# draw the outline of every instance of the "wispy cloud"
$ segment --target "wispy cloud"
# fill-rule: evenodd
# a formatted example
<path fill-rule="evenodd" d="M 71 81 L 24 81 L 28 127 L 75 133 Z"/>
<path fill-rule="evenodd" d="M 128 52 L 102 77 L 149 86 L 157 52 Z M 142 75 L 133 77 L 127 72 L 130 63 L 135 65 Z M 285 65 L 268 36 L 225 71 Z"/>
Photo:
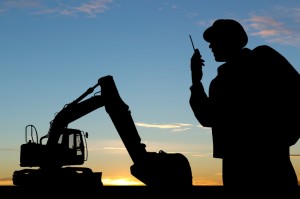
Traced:
<path fill-rule="evenodd" d="M 249 19 L 244 20 L 245 24 L 245 28 L 246 28 L 250 35 L 260 37 L 271 43 L 277 43 L 299 47 L 300 45 L 300 7 L 296 8 L 276 7 L 271 10 L 262 14 L 258 13 L 252 13 Z"/>
<path fill-rule="evenodd" d="M 1 151 L 19 151 L 19 149 L 13 148 L 0 148 Z"/>
<path fill-rule="evenodd" d="M 290 157 L 295 158 L 300 158 L 300 154 L 291 154 Z"/>
<path fill-rule="evenodd" d="M 210 154 L 193 154 L 189 156 L 199 158 L 205 157 L 209 157 L 213 155 Z"/>
<path fill-rule="evenodd" d="M 214 186 L 218 186 L 223 185 L 222 180 L 222 173 L 216 173 L 216 177 L 217 175 L 219 180 L 217 180 L 214 178 L 210 176 L 202 176 L 201 178 L 199 177 L 193 177 L 193 185 L 200 186 L 207 186 L 205 185 Z"/>
<path fill-rule="evenodd" d="M 95 151 L 108 153 L 106 152 L 110 151 L 116 153 L 114 152 L 119 152 L 123 153 L 124 150 L 126 153 L 126 147 L 125 149 L 124 145 L 120 139 L 116 139 L 114 140 L 90 140 L 89 143 L 89 151 Z"/>
<path fill-rule="evenodd" d="M 107 150 L 126 150 L 126 148 L 124 147 L 105 147 L 102 149 Z"/>
<path fill-rule="evenodd" d="M 2 177 L 4 178 L 0 178 L 0 181 L 10 181 L 11 179 L 11 177 Z"/>
<path fill-rule="evenodd" d="M 13 185 L 12 178 L 13 177 L 0 177 L 0 186 L 7 185 Z"/>
<path fill-rule="evenodd" d="M 7 10 L 14 9 L 19 8 L 17 9 L 31 8 L 40 7 L 41 4 L 39 3 L 42 1 L 38 0 L 4 0 L 0 3 L 2 10 Z"/>
<path fill-rule="evenodd" d="M 80 1 L 56 0 L 51 1 L 41 0 L 3 0 L 0 4 L 0 13 L 11 12 L 16 10 L 25 12 L 25 13 L 33 15 L 53 14 L 57 15 L 74 16 L 72 17 L 83 15 L 90 17 L 96 17 L 100 13 L 102 13 L 109 9 L 108 5 L 112 3 L 112 0 L 84 0 Z"/>
<path fill-rule="evenodd" d="M 161 6 L 157 9 L 160 11 L 162 11 L 166 9 L 173 9 L 174 10 L 178 8 L 178 5 L 171 3 L 166 2 L 162 2 Z"/>
<path fill-rule="evenodd" d="M 78 14 L 82 13 L 88 15 L 86 16 L 95 17 L 98 15 L 96 14 L 102 13 L 109 9 L 107 5 L 107 4 L 112 2 L 112 0 L 93 0 L 88 2 L 77 6 L 69 6 L 64 8 L 60 13 L 60 14 L 72 16 L 76 16 Z"/>
<path fill-rule="evenodd" d="M 140 122 L 138 122 L 134 124 L 136 125 L 136 126 L 148 128 L 153 128 L 166 129 L 170 129 L 174 132 L 179 132 L 186 131 L 192 128 L 193 127 L 200 127 L 204 128 L 200 125 L 196 125 L 183 123 L 178 123 L 162 124 L 151 124 Z"/>

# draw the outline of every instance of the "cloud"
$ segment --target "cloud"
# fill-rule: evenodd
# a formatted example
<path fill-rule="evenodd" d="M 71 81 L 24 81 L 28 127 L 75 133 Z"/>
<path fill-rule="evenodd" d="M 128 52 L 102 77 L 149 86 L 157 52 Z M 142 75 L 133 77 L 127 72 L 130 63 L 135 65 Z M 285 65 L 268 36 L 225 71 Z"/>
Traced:
<path fill-rule="evenodd" d="M 140 122 L 135 123 L 136 126 L 148 128 L 153 128 L 166 129 L 170 129 L 174 132 L 179 132 L 186 131 L 192 128 L 193 127 L 202 127 L 201 125 L 197 125 L 182 123 L 178 123 L 162 124 L 151 124 Z"/>
<path fill-rule="evenodd" d="M 102 149 L 107 150 L 126 150 L 126 148 L 124 147 L 105 147 Z"/>
<path fill-rule="evenodd" d="M 63 10 L 60 13 L 60 14 L 72 16 L 75 16 L 80 13 L 86 14 L 88 16 L 92 17 L 96 17 L 97 14 L 102 13 L 109 9 L 107 5 L 107 4 L 112 2 L 112 0 L 92 0 L 92 1 L 85 3 L 82 4 L 77 6 L 73 6 L 67 7 Z"/>
<path fill-rule="evenodd" d="M 11 181 L 12 178 L 10 177 L 2 177 L 1 179 L 0 177 L 0 181 Z"/>
<path fill-rule="evenodd" d="M 212 177 L 206 176 L 201 176 L 201 178 L 196 176 L 194 177 L 193 178 L 193 185 L 198 186 L 219 186 L 223 185 L 222 180 L 220 179 L 222 179 L 220 174 L 216 174 L 216 176 L 219 176 L 219 181 L 217 178 L 217 180 Z"/>
<path fill-rule="evenodd" d="M 13 177 L 0 177 L 0 186 L 13 185 L 12 178 Z"/>
<path fill-rule="evenodd" d="M 139 123 L 134 123 L 138 126 L 150 128 L 155 128 L 170 129 L 179 128 L 183 126 L 193 126 L 190 124 L 183 124 L 179 123 L 167 124 L 155 124 Z"/>
<path fill-rule="evenodd" d="M 113 2 L 110 0 L 86 0 L 78 1 L 79 3 L 75 1 L 61 0 L 45 1 L 47 0 L 5 0 L 0 3 L 0 13 L 11 12 L 18 10 L 18 11 L 22 11 L 28 14 L 37 15 L 53 14 L 58 15 L 70 16 L 74 17 L 82 14 L 89 17 L 96 17 L 100 13 L 102 13 L 109 9 L 108 5 Z"/>
<path fill-rule="evenodd" d="M 166 7 L 166 9 L 170 9 L 174 10 L 178 9 L 178 5 L 172 3 L 164 2 L 166 1 L 162 2 L 160 7 L 158 7 L 158 10 L 161 11 L 165 10 Z"/>
<path fill-rule="evenodd" d="M 3 10 L 15 9 L 16 8 L 22 9 L 27 8 L 39 7 L 40 5 L 40 0 L 3 0 L 0 5 Z"/>
<path fill-rule="evenodd" d="M 1 151 L 19 151 L 19 149 L 11 148 L 0 148 Z"/>
<path fill-rule="evenodd" d="M 245 24 L 244 25 L 247 31 L 250 35 L 260 37 L 271 43 L 276 43 L 293 46 L 298 47 L 300 46 L 300 8 L 274 7 L 271 11 L 262 14 L 258 13 L 252 13 L 249 19 L 244 20 Z"/>
<path fill-rule="evenodd" d="M 119 152 L 117 151 L 123 152 L 121 151 L 126 151 L 126 148 L 125 148 L 123 143 L 121 139 L 115 139 L 111 140 L 90 140 L 89 143 L 89 151 L 105 151 L 105 152 L 110 151 Z"/>
<path fill-rule="evenodd" d="M 208 157 L 212 155 L 206 154 L 194 154 L 189 156 L 194 157 L 201 158 L 204 157 Z"/>
<path fill-rule="evenodd" d="M 249 23 L 248 27 L 252 30 L 252 35 L 257 35 L 263 37 L 268 37 L 275 36 L 273 37 L 285 35 L 292 33 L 284 26 L 284 24 L 268 16 L 269 17 L 263 16 L 254 16 L 249 19 L 248 18 Z"/>
<path fill-rule="evenodd" d="M 291 154 L 290 157 L 295 158 L 300 158 L 300 154 Z"/>

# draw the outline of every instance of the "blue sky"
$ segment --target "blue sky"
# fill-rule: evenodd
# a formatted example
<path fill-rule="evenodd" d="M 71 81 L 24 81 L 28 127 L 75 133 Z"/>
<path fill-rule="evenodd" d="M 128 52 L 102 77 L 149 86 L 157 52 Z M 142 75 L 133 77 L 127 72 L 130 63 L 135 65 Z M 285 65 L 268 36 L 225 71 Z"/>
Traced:
<path fill-rule="evenodd" d="M 235 0 L 220 1 L 214 0 L 134 0 L 130 1 L 110 0 L 2 0 L 0 4 L 0 50 L 1 80 L 0 129 L 0 184 L 10 184 L 13 171 L 22 169 L 19 165 L 19 148 L 25 141 L 25 125 L 34 124 L 40 137 L 47 134 L 50 122 L 56 113 L 62 109 L 64 105 L 73 101 L 90 87 L 95 85 L 101 76 L 112 75 L 123 100 L 129 106 L 140 136 L 148 151 L 156 152 L 160 150 L 183 153 L 190 161 L 195 185 L 210 185 L 221 184 L 221 160 L 212 158 L 212 143 L 210 129 L 201 127 L 194 117 L 188 103 L 190 93 L 189 88 L 191 84 L 189 64 L 193 51 L 188 35 L 192 35 L 195 47 L 199 49 L 205 61 L 203 83 L 207 90 L 211 79 L 215 77 L 218 64 L 214 60 L 208 45 L 202 38 L 202 33 L 217 18 L 230 18 L 238 20 L 245 28 L 249 37 L 248 47 L 253 48 L 258 45 L 270 45 L 286 57 L 299 73 L 300 69 L 300 5 L 298 0 L 288 0 L 243 1 Z M 95 111 L 68 126 L 89 132 L 88 144 L 90 157 L 84 166 L 103 172 L 102 177 L 105 184 L 123 184 L 140 183 L 130 174 L 129 167 L 133 164 L 121 140 L 108 115 L 103 108 Z M 292 161 L 300 179 L 300 158 L 292 155 Z M 290 151 L 295 155 L 300 154 L 300 146 L 298 142 Z"/>

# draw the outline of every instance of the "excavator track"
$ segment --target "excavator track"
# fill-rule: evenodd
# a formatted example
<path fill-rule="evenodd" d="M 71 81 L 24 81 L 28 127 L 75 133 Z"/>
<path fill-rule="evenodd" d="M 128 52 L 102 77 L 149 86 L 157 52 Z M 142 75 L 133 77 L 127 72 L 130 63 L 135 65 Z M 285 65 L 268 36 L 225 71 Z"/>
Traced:
<path fill-rule="evenodd" d="M 53 169 L 49 170 L 41 169 L 25 169 L 19 170 L 14 172 L 12 180 L 14 185 L 26 187 L 37 186 L 43 187 L 46 186 L 66 187 L 70 187 L 99 188 L 103 186 L 101 179 L 102 175 L 102 172 L 93 172 L 90 168 L 80 167 L 65 167 L 63 168 Z"/>

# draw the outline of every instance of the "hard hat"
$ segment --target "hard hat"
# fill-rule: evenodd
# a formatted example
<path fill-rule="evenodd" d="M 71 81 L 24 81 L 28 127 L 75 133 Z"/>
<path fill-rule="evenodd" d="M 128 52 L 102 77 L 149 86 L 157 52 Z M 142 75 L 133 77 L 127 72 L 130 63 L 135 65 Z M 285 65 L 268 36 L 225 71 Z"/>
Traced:
<path fill-rule="evenodd" d="M 248 38 L 246 33 L 244 29 L 240 23 L 234 20 L 230 19 L 219 19 L 214 22 L 212 26 L 206 29 L 203 34 L 203 38 L 208 42 L 210 42 L 216 39 L 223 39 L 230 42 L 240 45 L 240 47 L 244 47 L 247 43 L 248 42 Z"/>

